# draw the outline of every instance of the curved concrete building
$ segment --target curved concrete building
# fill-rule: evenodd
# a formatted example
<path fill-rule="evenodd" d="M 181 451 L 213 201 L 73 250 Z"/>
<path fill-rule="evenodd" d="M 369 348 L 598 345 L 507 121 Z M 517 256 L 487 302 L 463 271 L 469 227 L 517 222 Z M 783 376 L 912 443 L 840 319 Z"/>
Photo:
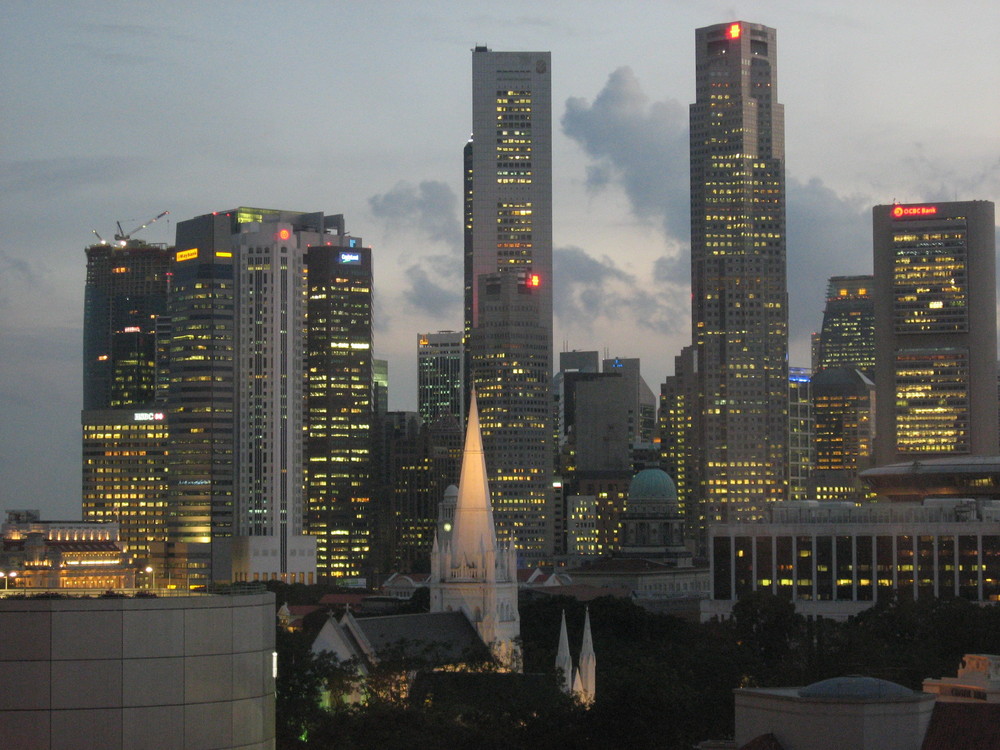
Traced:
<path fill-rule="evenodd" d="M 255 750 L 274 747 L 274 594 L 264 593 L 251 595 L 126 598 L 0 599 L 0 746 L 8 750 L 119 748 L 177 749 L 242 748 Z"/>

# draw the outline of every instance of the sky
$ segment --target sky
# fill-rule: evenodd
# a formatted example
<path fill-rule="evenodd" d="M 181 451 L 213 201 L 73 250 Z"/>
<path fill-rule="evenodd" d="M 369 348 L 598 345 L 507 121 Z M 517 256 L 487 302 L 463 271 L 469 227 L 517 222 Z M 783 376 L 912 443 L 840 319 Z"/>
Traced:
<path fill-rule="evenodd" d="M 609 356 L 641 357 L 643 376 L 655 392 L 690 336 L 687 108 L 694 98 L 694 29 L 742 19 L 778 29 L 778 99 L 785 107 L 791 365 L 809 366 L 809 334 L 819 328 L 828 277 L 871 272 L 871 205 L 900 201 L 1000 199 L 1000 4 L 992 0 L 867 0 L 715 2 L 711 0 L 497 2 L 373 0 L 282 3 L 2 0 L 0 15 L 0 509 L 37 508 L 49 519 L 80 518 L 80 436 L 82 324 L 86 245 L 114 234 L 117 220 L 128 230 L 166 210 L 171 213 L 136 236 L 172 245 L 176 221 L 241 205 L 345 214 L 348 231 L 373 248 L 376 298 L 375 356 L 390 361 L 390 409 L 416 409 L 416 334 L 462 327 L 461 153 L 471 128 L 471 48 L 552 52 L 556 349 L 596 349 Z"/>

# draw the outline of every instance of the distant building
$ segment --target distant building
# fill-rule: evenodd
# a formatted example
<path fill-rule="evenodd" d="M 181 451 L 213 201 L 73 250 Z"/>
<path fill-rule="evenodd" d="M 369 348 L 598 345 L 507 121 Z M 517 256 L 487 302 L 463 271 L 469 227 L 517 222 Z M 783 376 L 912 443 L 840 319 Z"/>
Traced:
<path fill-rule="evenodd" d="M 841 503 L 791 502 L 771 508 L 767 522 L 718 524 L 710 529 L 712 581 L 711 600 L 703 602 L 702 617 L 728 616 L 739 597 L 754 591 L 765 591 L 791 600 L 801 614 L 843 619 L 894 597 L 960 597 L 977 603 L 1000 602 L 1000 499 L 938 498 L 931 496 L 920 502 Z"/>
<path fill-rule="evenodd" d="M 418 333 L 417 361 L 418 375 L 418 410 L 425 425 L 447 417 L 460 421 L 464 412 L 465 352 L 463 333 L 450 331 L 440 331 L 436 333 Z"/>
<path fill-rule="evenodd" d="M 706 515 L 704 505 L 698 501 L 702 491 L 701 472 L 703 468 L 698 454 L 699 438 L 698 424 L 701 417 L 696 357 L 696 348 L 688 345 L 674 360 L 674 374 L 667 377 L 661 388 L 658 420 L 661 468 L 674 478 L 678 496 L 678 503 L 684 517 L 689 537 L 696 540 L 699 548 L 704 549 Z"/>
<path fill-rule="evenodd" d="M 327 231 L 304 252 L 308 275 L 306 335 L 306 441 L 304 453 L 309 533 L 316 537 L 316 567 L 319 578 L 356 578 L 365 574 L 376 512 L 372 498 L 372 453 L 377 415 L 388 408 L 388 371 L 377 375 L 373 358 L 373 265 L 371 249 L 363 246 L 362 239 L 346 235 L 340 215 L 326 218 Z"/>
<path fill-rule="evenodd" d="M 690 107 L 690 147 L 692 334 L 699 402 L 697 422 L 698 498 L 709 523 L 727 512 L 758 519 L 770 503 L 786 499 L 788 475 L 788 302 L 786 276 L 786 227 L 784 109 L 777 97 L 777 31 L 761 24 L 738 21 L 695 29 L 696 100 Z"/>
<path fill-rule="evenodd" d="M 140 573 L 140 564 L 128 553 L 120 540 L 118 524 L 81 521 L 41 521 L 38 511 L 17 510 L 7 512 L 7 519 L 0 530 L 0 571 L 6 579 L 4 589 L 96 589 L 101 590 L 134 588 L 140 578 L 148 586 L 153 580 L 144 572 Z"/>
<path fill-rule="evenodd" d="M 168 514 L 167 502 L 168 488 L 169 431 L 165 412 L 154 407 L 123 409 L 87 410 L 82 412 L 83 458 L 82 485 L 82 513 L 85 521 L 119 524 L 120 540 L 130 554 L 140 558 L 149 558 L 153 545 L 166 541 Z"/>
<path fill-rule="evenodd" d="M 922 685 L 924 692 L 936 694 L 940 702 L 969 702 L 1000 703 L 1000 656 L 989 654 L 965 654 L 955 677 L 925 678 Z"/>
<path fill-rule="evenodd" d="M 465 147 L 465 333 L 470 352 L 469 378 L 477 390 L 485 451 L 501 536 L 514 538 L 525 562 L 539 562 L 552 558 L 553 527 L 550 381 L 552 370 L 552 114 L 550 53 L 493 51 L 479 45 L 472 51 L 472 139 Z"/>
<path fill-rule="evenodd" d="M 789 499 L 795 500 L 806 499 L 809 491 L 808 481 L 815 462 L 814 440 L 815 428 L 815 420 L 812 399 L 812 374 L 807 368 L 789 368 L 789 404 L 788 408 L 789 420 L 788 455 L 789 477 Z"/>
<path fill-rule="evenodd" d="M 821 332 L 819 333 L 816 370 L 838 367 L 848 367 L 858 369 L 868 378 L 873 378 L 875 370 L 875 310 L 873 294 L 874 278 L 870 275 L 856 276 L 836 276 L 829 279 Z"/>
<path fill-rule="evenodd" d="M 951 455 L 995 455 L 998 443 L 996 280 L 994 205 L 986 200 L 948 203 L 882 205 L 873 207 L 874 278 L 877 412 L 876 465 Z"/>
<path fill-rule="evenodd" d="M 860 472 L 872 467 L 874 454 L 875 406 L 875 386 L 859 369 L 838 366 L 825 369 L 813 375 L 811 383 L 814 426 L 814 446 L 815 462 L 808 480 L 808 499 L 827 500 L 859 501 L 868 497 L 870 492 L 860 478 Z"/>

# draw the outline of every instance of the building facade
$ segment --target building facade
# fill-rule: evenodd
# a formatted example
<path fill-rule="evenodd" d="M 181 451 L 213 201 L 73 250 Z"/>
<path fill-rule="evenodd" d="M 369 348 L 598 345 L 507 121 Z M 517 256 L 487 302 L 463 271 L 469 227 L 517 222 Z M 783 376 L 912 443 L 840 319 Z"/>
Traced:
<path fill-rule="evenodd" d="M 373 339 L 373 281 L 371 249 L 362 246 L 361 239 L 347 236 L 339 225 L 337 234 L 327 234 L 324 240 L 309 248 L 305 256 L 308 269 L 308 316 L 306 340 L 306 364 L 308 380 L 306 458 L 308 531 L 317 538 L 317 574 L 322 578 L 361 577 L 371 547 L 372 501 L 372 448 L 376 403 L 372 353 Z"/>
<path fill-rule="evenodd" d="M 473 136 L 465 151 L 466 221 L 465 291 L 466 327 L 471 342 L 470 377 L 479 393 L 486 460 L 502 533 L 513 536 L 524 559 L 538 562 L 551 556 L 551 412 L 549 402 L 552 348 L 552 213 L 551 74 L 549 52 L 494 52 L 483 46 L 473 49 Z"/>
<path fill-rule="evenodd" d="M 736 22 L 696 29 L 696 102 L 690 106 L 692 321 L 700 402 L 698 411 L 699 499 L 711 521 L 725 513 L 757 518 L 769 503 L 786 498 L 788 475 L 787 433 L 788 427 L 787 314 L 783 106 L 777 100 L 777 50 L 775 30 L 759 24 Z"/>
<path fill-rule="evenodd" d="M 873 292 L 874 278 L 870 275 L 855 276 L 836 276 L 829 279 L 821 332 L 819 336 L 815 368 L 849 367 L 858 369 L 868 378 L 874 377 L 875 359 L 875 320 Z"/>
<path fill-rule="evenodd" d="M 430 424 L 443 418 L 461 419 L 464 409 L 465 358 L 464 337 L 461 332 L 439 331 L 435 333 L 418 333 L 417 359 L 418 375 L 418 410 L 424 423 Z"/>
<path fill-rule="evenodd" d="M 994 204 L 986 200 L 948 203 L 882 205 L 873 207 L 873 224 L 877 418 L 876 463 L 880 465 L 946 455 L 994 455 L 998 448 L 998 430 Z"/>

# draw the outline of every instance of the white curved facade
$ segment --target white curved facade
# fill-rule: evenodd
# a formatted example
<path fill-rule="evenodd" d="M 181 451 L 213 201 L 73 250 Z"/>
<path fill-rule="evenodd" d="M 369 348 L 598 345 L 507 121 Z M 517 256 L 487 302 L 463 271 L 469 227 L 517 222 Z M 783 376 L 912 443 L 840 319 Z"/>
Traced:
<path fill-rule="evenodd" d="M 261 749 L 274 747 L 274 596 L 267 593 L 243 596 L 203 596 L 121 599 L 0 599 L 0 746 L 7 750 L 148 748 L 165 750 L 231 748 Z"/>

